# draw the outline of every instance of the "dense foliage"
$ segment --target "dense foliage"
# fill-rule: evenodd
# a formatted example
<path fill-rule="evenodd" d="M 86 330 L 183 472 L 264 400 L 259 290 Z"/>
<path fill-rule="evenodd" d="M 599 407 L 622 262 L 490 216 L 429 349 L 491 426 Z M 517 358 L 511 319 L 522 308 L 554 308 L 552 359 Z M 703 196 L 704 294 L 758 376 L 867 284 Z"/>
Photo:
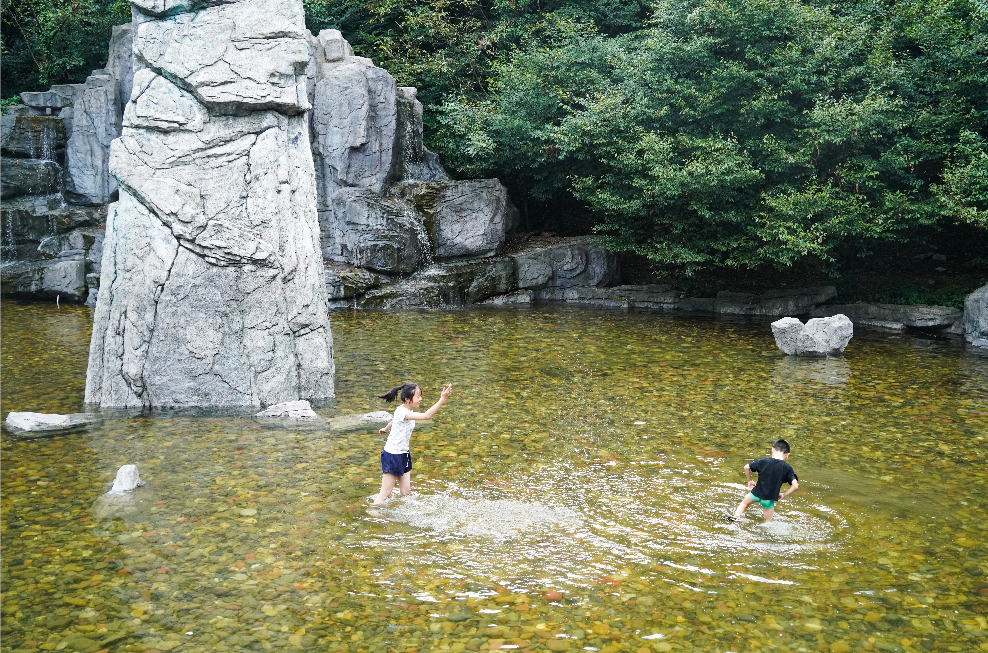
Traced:
<path fill-rule="evenodd" d="M 610 248 L 640 253 L 658 264 L 686 269 L 723 265 L 745 267 L 847 257 L 883 239 L 914 240 L 958 226 L 980 238 L 988 234 L 988 4 L 974 0 L 305 0 L 307 24 L 314 33 L 327 26 L 341 29 L 358 54 L 371 57 L 405 84 L 419 86 L 430 144 L 457 175 L 500 177 L 536 227 L 577 220 L 592 227 Z M 126 4 L 118 0 L 4 0 L 4 96 L 65 81 L 81 81 L 89 69 L 103 65 L 110 24 L 127 21 Z"/>
<path fill-rule="evenodd" d="M 130 4 L 125 0 L 2 0 L 2 35 L 3 77 L 2 94 L 5 99 L 25 91 L 47 90 L 51 85 L 83 82 L 92 70 L 103 68 L 107 60 L 107 48 L 113 26 L 130 21 Z"/>

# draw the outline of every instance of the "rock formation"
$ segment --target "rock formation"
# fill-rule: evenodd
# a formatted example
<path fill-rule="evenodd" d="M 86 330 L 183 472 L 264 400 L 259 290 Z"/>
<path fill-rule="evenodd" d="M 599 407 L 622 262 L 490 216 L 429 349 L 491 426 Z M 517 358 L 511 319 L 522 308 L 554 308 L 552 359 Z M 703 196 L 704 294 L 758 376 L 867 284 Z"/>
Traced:
<path fill-rule="evenodd" d="M 786 355 L 809 356 L 820 356 L 835 355 L 843 352 L 853 335 L 853 323 L 845 316 L 840 314 L 831 317 L 809 319 L 806 324 L 795 318 L 786 317 L 771 323 L 772 331 L 777 345 Z"/>
<path fill-rule="evenodd" d="M 333 357 L 317 225 L 315 180 L 309 144 L 305 69 L 309 59 L 301 0 L 274 3 L 252 0 L 203 5 L 175 0 L 134 0 L 134 85 L 124 113 L 122 136 L 111 145 L 110 169 L 119 186 L 119 201 L 109 207 L 100 293 L 96 304 L 85 400 L 104 406 L 250 406 L 333 396 Z"/>
<path fill-rule="evenodd" d="M 309 94 L 314 106 L 312 114 L 312 146 L 316 169 L 323 256 L 340 265 L 329 274 L 356 276 L 351 283 L 342 278 L 339 286 L 350 286 L 349 296 L 392 281 L 394 276 L 406 276 L 428 267 L 434 262 L 473 260 L 496 255 L 517 223 L 517 213 L 503 185 L 496 179 L 461 181 L 451 180 L 422 141 L 422 108 L 412 87 L 398 87 L 393 77 L 366 58 L 353 56 L 353 50 L 337 30 L 324 30 L 316 37 L 310 37 Z M 347 290 L 330 286 L 330 296 L 348 295 Z"/>
<path fill-rule="evenodd" d="M 827 317 L 843 313 L 857 325 L 896 330 L 902 330 L 906 328 L 933 329 L 942 329 L 950 327 L 962 316 L 962 311 L 948 307 L 932 305 L 901 305 L 856 303 L 841 305 L 829 305 L 816 308 L 809 314 L 813 317 Z"/>
<path fill-rule="evenodd" d="M 309 402 L 305 400 L 282 402 L 271 406 L 266 409 L 255 414 L 255 418 L 262 420 L 312 421 L 319 421 L 319 416 L 313 411 Z"/>
<path fill-rule="evenodd" d="M 966 297 L 963 318 L 963 332 L 966 339 L 977 347 L 988 348 L 988 284 L 979 288 Z"/>
<path fill-rule="evenodd" d="M 136 489 L 146 486 L 146 482 L 141 479 L 136 465 L 128 464 L 120 467 L 109 490 L 96 499 L 91 508 L 97 519 L 103 520 L 115 517 L 135 516 L 145 511 L 150 504 L 149 497 L 137 497 Z"/>
<path fill-rule="evenodd" d="M 3 292 L 67 301 L 94 301 L 99 282 L 106 203 L 115 197 L 116 183 L 109 173 L 109 143 L 120 134 L 124 105 L 130 93 L 132 28 L 130 24 L 114 27 L 106 68 L 96 71 L 82 84 L 57 85 L 44 92 L 26 92 L 21 95 L 24 104 L 12 107 L 2 119 L 2 206 L 1 210 L 3 266 Z"/>

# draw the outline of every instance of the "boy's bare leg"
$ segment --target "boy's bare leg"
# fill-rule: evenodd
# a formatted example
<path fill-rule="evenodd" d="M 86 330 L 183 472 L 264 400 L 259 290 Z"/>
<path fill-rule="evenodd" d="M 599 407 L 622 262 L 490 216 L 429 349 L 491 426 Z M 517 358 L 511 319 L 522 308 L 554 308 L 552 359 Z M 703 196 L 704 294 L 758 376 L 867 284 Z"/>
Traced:
<path fill-rule="evenodd" d="M 737 508 L 733 516 L 733 519 L 736 520 L 740 519 L 749 506 L 753 504 L 750 496 L 746 495 Z"/>
<path fill-rule="evenodd" d="M 377 505 L 384 503 L 390 496 L 398 479 L 395 475 L 384 473 L 382 476 L 382 484 L 381 489 L 378 495 L 375 499 L 373 503 Z"/>
<path fill-rule="evenodd" d="M 774 516 L 774 508 L 770 508 L 768 509 L 763 509 L 763 519 L 765 523 L 773 520 Z"/>
<path fill-rule="evenodd" d="M 410 472 L 407 472 L 401 476 L 399 480 L 399 488 L 401 496 L 408 496 L 410 493 Z"/>

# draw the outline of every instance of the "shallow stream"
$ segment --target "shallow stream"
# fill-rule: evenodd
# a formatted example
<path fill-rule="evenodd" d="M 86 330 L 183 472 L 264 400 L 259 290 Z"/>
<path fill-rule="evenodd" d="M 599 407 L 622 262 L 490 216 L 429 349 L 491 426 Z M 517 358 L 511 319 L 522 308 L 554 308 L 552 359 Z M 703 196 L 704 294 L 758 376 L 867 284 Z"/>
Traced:
<path fill-rule="evenodd" d="M 244 415 L 108 415 L 102 425 L 79 433 L 27 442 L 2 434 L 2 650 L 89 651 L 477 651 L 888 652 L 988 650 L 988 441 L 988 358 L 953 340 L 859 333 L 839 360 L 789 360 L 776 351 L 767 323 L 731 322 L 551 307 L 517 310 L 333 315 L 338 398 L 316 408 L 324 418 L 382 409 L 376 395 L 407 379 L 424 388 L 423 410 L 437 400 L 441 384 L 453 382 L 453 397 L 430 424 L 419 423 L 412 437 L 413 495 L 376 509 L 367 504 L 380 485 L 379 453 L 384 439 L 374 426 L 349 432 L 265 426 Z M 2 411 L 80 412 L 91 323 L 88 308 L 2 302 Z M 736 525 L 725 520 L 745 494 L 743 464 L 766 454 L 777 437 L 788 439 L 801 490 L 778 506 L 776 521 L 765 525 L 754 508 Z M 92 508 L 119 466 L 135 463 L 147 485 L 112 518 Z"/>

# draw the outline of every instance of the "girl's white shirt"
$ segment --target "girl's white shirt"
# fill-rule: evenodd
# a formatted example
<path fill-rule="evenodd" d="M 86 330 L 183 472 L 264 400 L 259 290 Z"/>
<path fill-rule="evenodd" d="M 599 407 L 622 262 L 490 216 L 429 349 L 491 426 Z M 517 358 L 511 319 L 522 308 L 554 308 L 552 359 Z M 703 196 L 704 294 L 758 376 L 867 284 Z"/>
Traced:
<path fill-rule="evenodd" d="M 403 405 L 399 405 L 394 412 L 392 424 L 388 439 L 384 447 L 385 452 L 393 454 L 403 454 L 409 452 L 409 444 L 412 431 L 415 425 L 415 420 L 406 419 L 405 415 L 411 411 Z"/>

